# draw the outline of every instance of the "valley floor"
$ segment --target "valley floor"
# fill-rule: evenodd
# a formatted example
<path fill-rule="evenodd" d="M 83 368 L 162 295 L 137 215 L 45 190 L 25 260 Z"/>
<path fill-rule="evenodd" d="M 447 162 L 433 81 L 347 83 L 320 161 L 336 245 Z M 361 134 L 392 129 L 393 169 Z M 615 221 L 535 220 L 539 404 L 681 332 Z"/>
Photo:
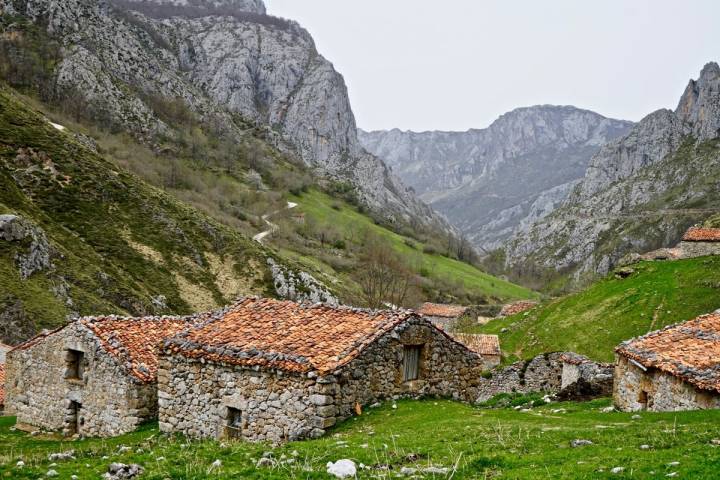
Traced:
<path fill-rule="evenodd" d="M 371 467 L 359 472 L 358 478 L 412 478 L 412 469 L 417 469 L 416 478 L 487 479 L 491 478 L 526 479 L 672 478 L 705 479 L 716 478 L 720 460 L 720 411 L 669 413 L 643 413 L 639 418 L 627 413 L 602 413 L 611 402 L 602 400 L 585 403 L 556 403 L 523 411 L 512 409 L 482 409 L 452 402 L 427 400 L 419 402 L 403 401 L 368 410 L 360 417 L 347 421 L 329 435 L 319 440 L 295 442 L 276 448 L 244 443 L 192 442 L 180 437 L 167 438 L 160 435 L 155 425 L 147 425 L 135 433 L 114 439 L 69 442 L 42 436 L 33 436 L 13 430 L 14 418 L 0 418 L 0 478 L 40 478 L 55 469 L 59 478 L 99 479 L 111 462 L 136 463 L 146 468 L 142 479 L 331 479 L 325 472 L 327 462 L 347 458 Z M 50 462 L 48 454 L 75 450 L 75 459 Z M 445 474 L 419 473 L 431 466 L 448 470 Z M 271 466 L 255 467 L 262 455 L 272 458 Z M 572 448 L 570 443 L 575 439 L 588 440 L 593 444 Z M 26 464 L 21 469 L 16 466 L 20 459 Z"/>

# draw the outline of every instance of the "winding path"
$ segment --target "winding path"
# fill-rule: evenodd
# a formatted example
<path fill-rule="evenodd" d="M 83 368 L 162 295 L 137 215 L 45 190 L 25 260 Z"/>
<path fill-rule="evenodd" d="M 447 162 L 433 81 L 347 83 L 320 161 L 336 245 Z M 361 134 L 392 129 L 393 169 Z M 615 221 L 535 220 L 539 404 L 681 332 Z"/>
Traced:
<path fill-rule="evenodd" d="M 277 210 L 273 212 L 263 215 L 261 218 L 265 224 L 270 228 L 254 236 L 253 240 L 261 244 L 263 244 L 264 239 L 268 236 L 278 231 L 279 227 L 278 225 L 271 222 L 269 218 L 278 214 L 285 210 L 290 210 L 296 208 L 299 204 L 292 202 L 288 202 L 286 209 Z"/>

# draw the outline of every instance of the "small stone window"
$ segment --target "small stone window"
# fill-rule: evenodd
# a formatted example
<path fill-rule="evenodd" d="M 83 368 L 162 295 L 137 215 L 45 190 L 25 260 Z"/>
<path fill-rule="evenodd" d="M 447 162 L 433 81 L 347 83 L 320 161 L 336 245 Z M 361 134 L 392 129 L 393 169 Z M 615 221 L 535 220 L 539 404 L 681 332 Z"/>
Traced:
<path fill-rule="evenodd" d="M 403 378 L 405 382 L 419 379 L 420 360 L 422 349 L 422 345 L 405 345 L 403 351 Z"/>
<path fill-rule="evenodd" d="M 66 352 L 66 371 L 65 378 L 71 380 L 82 380 L 84 375 L 84 352 L 76 350 L 68 349 Z"/>
<path fill-rule="evenodd" d="M 227 407 L 226 426 L 226 438 L 242 438 L 242 414 L 241 410 L 231 407 Z"/>

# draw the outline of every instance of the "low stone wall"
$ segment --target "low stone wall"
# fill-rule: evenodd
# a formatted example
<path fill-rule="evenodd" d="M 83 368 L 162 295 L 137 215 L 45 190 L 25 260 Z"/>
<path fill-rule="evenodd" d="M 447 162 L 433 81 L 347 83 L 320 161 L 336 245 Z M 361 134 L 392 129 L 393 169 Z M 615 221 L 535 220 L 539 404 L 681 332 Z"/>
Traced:
<path fill-rule="evenodd" d="M 690 242 L 684 241 L 680 243 L 679 247 L 682 253 L 682 258 L 691 258 L 714 255 L 720 255 L 720 242 Z"/>
<path fill-rule="evenodd" d="M 645 371 L 630 362 L 627 358 L 620 356 L 616 361 L 614 390 L 613 395 L 615 406 L 622 411 L 677 411 L 720 408 L 720 393 L 700 390 L 679 378 L 656 369 L 649 369 Z"/>
<path fill-rule="evenodd" d="M 14 350 L 7 355 L 6 366 L 6 414 L 17 416 L 18 423 L 45 430 L 70 433 L 71 402 L 81 403 L 79 427 L 79 435 L 109 437 L 131 432 L 142 422 L 154 418 L 157 411 L 156 385 L 143 385 L 133 377 L 101 348 L 96 338 L 84 327 L 75 323 L 47 337 L 26 350 Z M 67 365 L 65 357 L 68 348 L 84 352 L 84 371 L 83 380 L 65 379 Z"/>
<path fill-rule="evenodd" d="M 556 393 L 560 391 L 562 383 L 562 374 L 563 368 L 562 353 L 551 353 L 538 356 L 528 361 L 521 361 L 504 368 L 498 368 L 491 371 L 489 378 L 481 378 L 478 388 L 478 395 L 475 401 L 482 402 L 488 400 L 496 395 L 503 393 L 520 393 L 541 392 Z"/>
<path fill-rule="evenodd" d="M 566 353 L 561 356 L 563 363 L 561 389 L 558 395 L 563 400 L 582 400 L 601 397 L 610 397 L 613 392 L 613 364 L 599 363 L 592 361 L 586 357 L 572 353 Z"/>

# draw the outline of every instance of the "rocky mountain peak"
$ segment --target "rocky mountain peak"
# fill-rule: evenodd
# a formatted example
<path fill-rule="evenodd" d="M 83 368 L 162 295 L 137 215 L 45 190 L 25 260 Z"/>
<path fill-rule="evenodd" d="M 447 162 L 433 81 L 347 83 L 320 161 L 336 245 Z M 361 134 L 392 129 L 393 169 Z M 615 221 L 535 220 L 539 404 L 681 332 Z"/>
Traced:
<path fill-rule="evenodd" d="M 716 138 L 720 135 L 720 66 L 715 62 L 709 62 L 702 70 L 698 80 L 690 80 L 675 112 L 681 120 L 691 125 L 693 134 L 701 140 Z"/>

